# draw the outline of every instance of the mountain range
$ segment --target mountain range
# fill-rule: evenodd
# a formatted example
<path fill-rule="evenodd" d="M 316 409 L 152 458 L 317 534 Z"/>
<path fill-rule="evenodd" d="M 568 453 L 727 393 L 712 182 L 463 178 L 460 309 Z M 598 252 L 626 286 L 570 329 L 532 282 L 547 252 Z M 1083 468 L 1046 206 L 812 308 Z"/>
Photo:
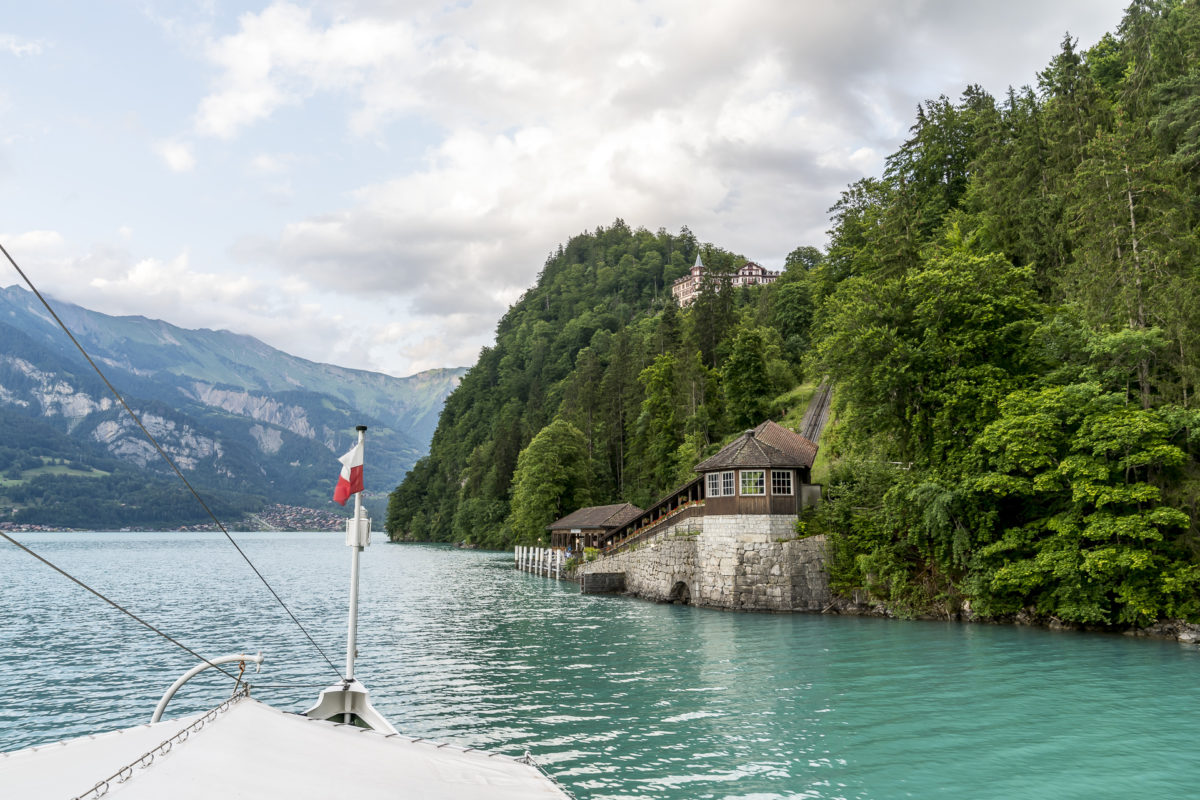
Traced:
<path fill-rule="evenodd" d="M 368 425 L 368 489 L 381 494 L 395 486 L 427 450 L 445 398 L 458 383 L 465 368 L 436 369 L 403 378 L 309 361 L 277 350 L 252 337 L 224 331 L 186 329 L 142 316 L 114 317 L 52 299 L 57 314 L 192 483 L 205 489 L 227 515 L 253 511 L 266 502 L 326 508 L 339 467 L 336 458 L 353 444 L 356 425 Z M 0 520 L 80 527 L 151 524 L 181 524 L 198 520 L 195 502 L 182 499 L 177 478 L 168 483 L 169 468 L 33 293 L 17 286 L 0 291 Z"/>

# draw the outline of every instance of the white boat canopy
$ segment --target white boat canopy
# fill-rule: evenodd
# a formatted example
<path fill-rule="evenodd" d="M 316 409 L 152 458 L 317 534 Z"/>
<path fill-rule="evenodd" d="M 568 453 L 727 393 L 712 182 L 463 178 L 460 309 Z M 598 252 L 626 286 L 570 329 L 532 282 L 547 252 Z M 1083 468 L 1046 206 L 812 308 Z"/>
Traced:
<path fill-rule="evenodd" d="M 279 798 L 323 800 L 336 797 L 439 800 L 569 798 L 568 794 L 531 763 L 505 756 L 286 713 L 247 697 L 237 696 L 208 714 L 142 726 L 0 754 L 0 795 L 6 798 L 88 798 L 105 796 L 125 800 L 144 798 L 181 800 L 221 798 Z"/>

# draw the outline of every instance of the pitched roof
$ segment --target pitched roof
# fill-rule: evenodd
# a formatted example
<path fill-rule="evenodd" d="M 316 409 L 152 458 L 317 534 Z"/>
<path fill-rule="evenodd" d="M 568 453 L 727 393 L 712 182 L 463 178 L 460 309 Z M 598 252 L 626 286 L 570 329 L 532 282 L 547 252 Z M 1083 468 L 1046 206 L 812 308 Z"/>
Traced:
<path fill-rule="evenodd" d="M 818 445 L 804 436 L 769 420 L 762 423 L 754 429 L 755 437 L 796 458 L 798 463 L 803 466 L 811 467 L 814 462 L 818 449 Z"/>
<path fill-rule="evenodd" d="M 632 518 L 642 514 L 643 510 L 629 503 L 581 508 L 550 524 L 546 527 L 551 530 L 559 529 L 610 528 L 619 527 Z"/>
<path fill-rule="evenodd" d="M 707 472 L 722 469 L 749 467 L 811 467 L 816 454 L 817 446 L 805 438 L 771 421 L 766 421 L 753 430 L 749 430 L 709 458 L 696 465 L 695 472 Z"/>

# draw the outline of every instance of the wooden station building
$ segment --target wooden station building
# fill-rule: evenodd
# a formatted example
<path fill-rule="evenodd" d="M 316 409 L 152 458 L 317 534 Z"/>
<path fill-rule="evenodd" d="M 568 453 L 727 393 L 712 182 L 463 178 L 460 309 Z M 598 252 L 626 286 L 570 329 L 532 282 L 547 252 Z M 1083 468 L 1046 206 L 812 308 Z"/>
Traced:
<path fill-rule="evenodd" d="M 642 514 L 643 510 L 629 503 L 581 508 L 550 524 L 547 528 L 550 533 L 551 547 L 579 551 L 585 547 L 599 547 L 606 534 Z"/>
<path fill-rule="evenodd" d="M 817 445 L 805 437 L 770 420 L 744 433 L 712 456 L 696 465 L 697 477 L 666 495 L 643 511 L 629 504 L 580 509 L 548 526 L 553 547 L 565 547 L 572 536 L 584 537 L 590 546 L 610 549 L 647 537 L 668 526 L 679 526 L 691 519 L 698 529 L 705 517 L 742 515 L 780 517 L 795 517 L 804 508 L 819 501 L 822 487 L 811 483 L 811 469 L 817 453 Z"/>

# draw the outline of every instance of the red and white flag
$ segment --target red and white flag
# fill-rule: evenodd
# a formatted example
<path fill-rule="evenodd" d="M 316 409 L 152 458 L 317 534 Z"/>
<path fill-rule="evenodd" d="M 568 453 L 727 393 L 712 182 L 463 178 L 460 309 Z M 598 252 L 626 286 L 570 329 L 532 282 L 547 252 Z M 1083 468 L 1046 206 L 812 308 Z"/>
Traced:
<path fill-rule="evenodd" d="M 351 495 L 363 491 L 363 472 L 364 452 L 363 443 L 360 439 L 351 450 L 339 459 L 343 466 L 333 496 L 333 501 L 344 506 Z"/>

